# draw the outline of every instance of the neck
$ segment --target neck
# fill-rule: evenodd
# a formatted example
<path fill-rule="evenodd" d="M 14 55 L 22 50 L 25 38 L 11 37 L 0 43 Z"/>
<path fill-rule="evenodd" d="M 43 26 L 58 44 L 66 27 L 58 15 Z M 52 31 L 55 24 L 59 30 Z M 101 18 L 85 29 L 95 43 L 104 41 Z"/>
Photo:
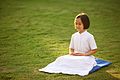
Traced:
<path fill-rule="evenodd" d="M 85 29 L 82 31 L 78 31 L 80 34 L 86 31 Z"/>

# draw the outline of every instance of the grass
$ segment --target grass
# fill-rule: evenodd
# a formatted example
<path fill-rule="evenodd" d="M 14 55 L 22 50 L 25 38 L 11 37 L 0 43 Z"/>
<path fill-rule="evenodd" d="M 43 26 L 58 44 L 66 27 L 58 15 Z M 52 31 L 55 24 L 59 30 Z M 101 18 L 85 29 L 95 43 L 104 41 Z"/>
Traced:
<path fill-rule="evenodd" d="M 120 78 L 120 58 L 119 60 L 120 54 L 119 56 L 120 50 L 120 24 L 119 26 L 120 20 L 120 11 L 119 7 L 120 1 L 118 0 L 101 0 L 103 1 L 95 0 L 68 0 L 70 1 L 62 0 L 6 0 L 2 1 L 2 0 L 0 2 L 0 80 L 119 80 Z M 75 32 L 73 25 L 73 21 L 74 17 L 80 12 L 87 12 L 90 18 L 91 24 L 91 25 L 88 31 L 93 34 L 94 34 L 97 44 L 99 51 L 93 56 L 109 61 L 113 64 L 89 75 L 84 77 L 70 75 L 56 74 L 51 74 L 40 72 L 38 72 L 38 69 L 43 67 L 53 61 L 59 56 L 64 55 L 68 53 L 68 48 L 71 35 Z"/>

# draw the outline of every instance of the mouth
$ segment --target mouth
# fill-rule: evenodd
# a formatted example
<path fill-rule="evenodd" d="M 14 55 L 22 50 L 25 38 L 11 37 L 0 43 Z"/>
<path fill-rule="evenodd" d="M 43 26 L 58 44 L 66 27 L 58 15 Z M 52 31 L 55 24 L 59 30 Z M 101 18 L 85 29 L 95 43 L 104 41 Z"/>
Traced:
<path fill-rule="evenodd" d="M 76 26 L 76 29 L 78 29 L 80 28 Z"/>

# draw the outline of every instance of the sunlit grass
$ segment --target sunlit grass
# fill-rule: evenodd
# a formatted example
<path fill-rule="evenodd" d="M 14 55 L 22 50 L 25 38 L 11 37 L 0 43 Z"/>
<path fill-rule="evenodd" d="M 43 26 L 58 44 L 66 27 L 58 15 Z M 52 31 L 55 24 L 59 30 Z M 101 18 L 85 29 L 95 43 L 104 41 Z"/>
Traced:
<path fill-rule="evenodd" d="M 85 0 L 87 1 L 81 0 L 82 1 L 76 0 L 71 0 L 67 1 L 61 0 L 20 0 L 11 0 L 13 1 L 3 0 L 5 1 L 0 1 L 0 80 L 118 80 L 119 77 L 120 79 L 120 63 L 119 65 L 120 60 L 119 60 L 120 37 L 119 32 L 120 34 L 120 29 L 119 24 L 120 22 L 119 17 L 120 19 L 119 13 L 120 15 L 119 5 L 120 1 L 118 0 L 106 0 L 102 1 L 94 0 Z M 75 31 L 73 26 L 73 22 L 74 18 L 79 12 L 87 12 L 90 18 L 91 23 L 90 28 L 88 31 L 93 34 L 94 34 L 97 44 L 98 48 L 98 52 L 93 56 L 109 61 L 113 63 L 109 66 L 104 68 L 87 76 L 83 77 L 76 75 L 51 74 L 40 72 L 39 73 L 38 69 L 43 67 L 53 61 L 59 56 L 64 55 L 68 53 L 68 49 L 69 43 L 71 36 Z"/>

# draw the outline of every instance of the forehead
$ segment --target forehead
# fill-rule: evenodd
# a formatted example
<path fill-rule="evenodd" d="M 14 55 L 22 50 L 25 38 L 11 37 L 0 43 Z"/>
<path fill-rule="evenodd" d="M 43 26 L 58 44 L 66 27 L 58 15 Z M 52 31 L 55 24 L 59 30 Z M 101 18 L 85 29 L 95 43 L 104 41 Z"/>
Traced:
<path fill-rule="evenodd" d="M 81 19 L 80 18 L 76 18 L 76 23 L 82 23 Z"/>

